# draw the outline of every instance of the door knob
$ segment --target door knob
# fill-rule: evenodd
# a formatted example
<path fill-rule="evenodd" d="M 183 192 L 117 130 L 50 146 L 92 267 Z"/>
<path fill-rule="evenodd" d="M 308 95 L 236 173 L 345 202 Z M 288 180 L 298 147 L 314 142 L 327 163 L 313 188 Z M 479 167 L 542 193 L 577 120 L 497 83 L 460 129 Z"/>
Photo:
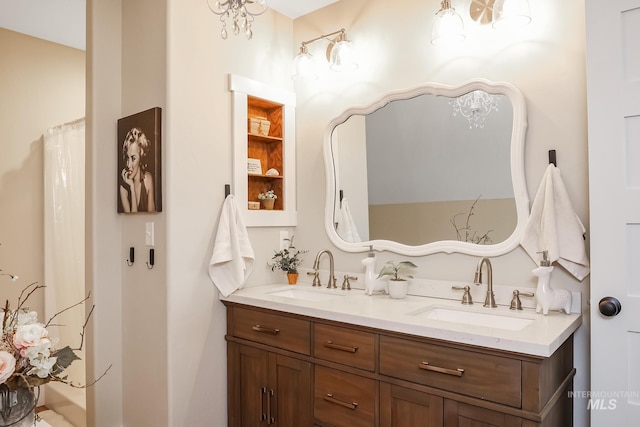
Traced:
<path fill-rule="evenodd" d="M 605 297 L 600 300 L 599 305 L 599 312 L 605 316 L 610 317 L 615 316 L 620 313 L 621 309 L 621 304 L 617 298 L 613 297 Z"/>

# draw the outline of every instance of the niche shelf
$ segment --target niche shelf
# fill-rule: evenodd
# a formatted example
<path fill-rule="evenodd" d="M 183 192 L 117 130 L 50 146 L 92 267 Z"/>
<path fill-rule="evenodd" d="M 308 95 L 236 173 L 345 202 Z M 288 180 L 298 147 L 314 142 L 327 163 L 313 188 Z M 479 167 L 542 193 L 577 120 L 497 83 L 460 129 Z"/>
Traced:
<path fill-rule="evenodd" d="M 232 121 L 233 125 L 234 191 L 240 209 L 247 226 L 295 226 L 297 222 L 295 171 L 295 94 L 263 84 L 259 82 L 235 75 L 229 75 L 229 89 L 232 94 L 233 110 Z M 272 189 L 277 196 L 273 210 L 259 209 L 249 209 L 249 202 L 259 203 L 258 194 Z"/>

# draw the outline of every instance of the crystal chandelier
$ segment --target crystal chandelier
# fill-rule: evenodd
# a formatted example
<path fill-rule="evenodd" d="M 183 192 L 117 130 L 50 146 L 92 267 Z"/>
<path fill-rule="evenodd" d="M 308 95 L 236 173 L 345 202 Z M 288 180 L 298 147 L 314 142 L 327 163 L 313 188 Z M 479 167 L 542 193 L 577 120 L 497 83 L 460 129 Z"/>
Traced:
<path fill-rule="evenodd" d="M 222 39 L 227 39 L 228 34 L 226 18 L 232 19 L 232 31 L 234 35 L 238 35 L 241 30 L 246 34 L 247 39 L 251 40 L 253 35 L 251 23 L 252 24 L 254 17 L 262 14 L 268 9 L 267 4 L 267 0 L 216 0 L 212 7 L 211 0 L 207 0 L 207 4 L 209 8 L 214 14 L 219 15 L 222 26 L 220 33 Z"/>
<path fill-rule="evenodd" d="M 498 97 L 483 91 L 476 90 L 450 100 L 449 102 L 453 109 L 453 116 L 461 115 L 468 120 L 470 130 L 471 128 L 483 128 L 486 117 L 493 111 L 498 111 Z"/>

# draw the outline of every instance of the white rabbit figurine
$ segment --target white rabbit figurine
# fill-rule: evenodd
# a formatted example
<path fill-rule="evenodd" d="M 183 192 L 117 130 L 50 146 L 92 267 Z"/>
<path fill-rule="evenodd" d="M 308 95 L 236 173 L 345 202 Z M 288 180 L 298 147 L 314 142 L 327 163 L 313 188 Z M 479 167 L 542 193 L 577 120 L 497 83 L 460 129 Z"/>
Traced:
<path fill-rule="evenodd" d="M 385 279 L 378 279 L 375 270 L 375 255 L 371 251 L 367 258 L 363 259 L 362 263 L 365 267 L 365 294 L 370 295 L 375 291 L 381 291 L 386 294 L 388 293 L 388 281 Z"/>
<path fill-rule="evenodd" d="M 572 296 L 568 290 L 564 289 L 552 289 L 550 285 L 550 276 L 553 269 L 548 259 L 547 251 L 543 251 L 543 259 L 540 266 L 531 272 L 538 277 L 538 283 L 537 290 L 535 295 L 536 299 L 536 313 L 542 312 L 543 315 L 547 315 L 549 310 L 562 310 L 567 314 L 571 314 Z"/>

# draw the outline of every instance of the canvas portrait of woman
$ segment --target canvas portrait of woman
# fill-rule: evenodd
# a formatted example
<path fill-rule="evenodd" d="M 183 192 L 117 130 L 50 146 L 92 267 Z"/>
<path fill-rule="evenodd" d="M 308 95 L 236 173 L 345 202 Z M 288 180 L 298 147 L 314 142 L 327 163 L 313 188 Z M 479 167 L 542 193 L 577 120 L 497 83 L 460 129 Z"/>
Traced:
<path fill-rule="evenodd" d="M 161 173 L 161 111 L 160 107 L 156 107 L 118 120 L 118 184 L 117 189 L 118 213 L 162 212 Z"/>

